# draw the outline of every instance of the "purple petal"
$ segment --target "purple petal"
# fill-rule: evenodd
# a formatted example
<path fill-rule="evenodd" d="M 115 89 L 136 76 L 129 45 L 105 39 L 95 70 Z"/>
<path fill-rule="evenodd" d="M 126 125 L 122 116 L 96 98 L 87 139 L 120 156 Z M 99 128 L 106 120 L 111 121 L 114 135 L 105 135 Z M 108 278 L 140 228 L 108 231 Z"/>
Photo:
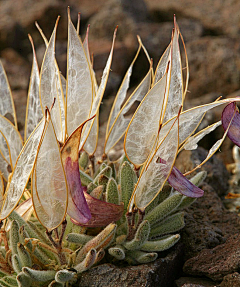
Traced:
<path fill-rule="evenodd" d="M 73 162 L 71 158 L 67 156 L 64 166 L 67 180 L 69 189 L 68 206 L 67 212 L 69 216 L 82 223 L 85 224 L 91 219 L 91 213 L 90 211 L 83 192 L 83 188 L 81 184 L 79 169 L 78 160 L 77 162 Z"/>
<path fill-rule="evenodd" d="M 222 125 L 225 131 L 226 131 L 231 121 L 231 123 L 231 124 L 227 133 L 227 135 L 231 141 L 235 144 L 240 147 L 240 116 L 236 106 L 236 103 L 234 102 L 229 103 L 224 109 L 222 113 Z"/>
<path fill-rule="evenodd" d="M 71 221 L 75 224 L 88 227 L 102 227 L 106 226 L 112 222 L 116 222 L 117 221 L 122 217 L 124 210 L 124 205 L 122 204 L 118 205 L 99 200 L 93 197 L 87 193 L 85 191 L 85 197 L 92 216 L 91 220 L 90 220 L 85 224 L 76 221 L 71 218 Z"/>
<path fill-rule="evenodd" d="M 175 189 L 182 194 L 189 197 L 197 198 L 203 196 L 204 192 L 204 191 L 193 184 L 175 167 L 173 167 L 172 171 L 168 179 L 169 184 Z"/>

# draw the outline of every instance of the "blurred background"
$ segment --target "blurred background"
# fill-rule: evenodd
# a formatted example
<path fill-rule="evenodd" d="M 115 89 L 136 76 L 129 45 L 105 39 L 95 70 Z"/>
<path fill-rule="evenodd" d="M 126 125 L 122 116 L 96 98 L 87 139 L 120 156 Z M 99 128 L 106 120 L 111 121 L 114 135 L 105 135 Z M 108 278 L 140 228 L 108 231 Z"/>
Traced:
<path fill-rule="evenodd" d="M 32 60 L 32 51 L 27 35 L 31 33 L 35 46 L 40 67 L 45 50 L 45 45 L 35 25 L 36 20 L 49 40 L 57 17 L 61 16 L 57 33 L 56 56 L 61 71 L 65 76 L 66 70 L 67 23 L 67 6 L 70 5 L 72 21 L 76 25 L 78 12 L 81 12 L 81 22 L 80 33 L 83 39 L 89 23 L 90 29 L 89 39 L 91 52 L 94 56 L 94 68 L 99 81 L 111 46 L 114 28 L 118 25 L 117 40 L 115 47 L 112 68 L 102 107 L 101 120 L 101 126 L 106 121 L 111 104 L 123 77 L 136 52 L 138 45 L 136 34 L 140 36 L 154 63 L 154 68 L 170 41 L 174 14 L 176 15 L 177 21 L 186 44 L 190 71 L 190 78 L 186 104 L 185 108 L 213 101 L 220 96 L 227 97 L 240 95 L 240 1 L 236 0 L 160 0 L 68 0 L 43 0 L 39 1 L 31 0 L 0 0 L 0 57 L 5 68 L 12 89 L 17 112 L 19 127 L 23 129 L 25 117 L 25 107 Z M 148 64 L 143 53 L 137 62 L 133 72 L 130 90 L 134 88 L 148 70 Z M 223 132 L 220 128 L 200 144 L 208 149 Z M 230 141 L 226 141 L 222 148 L 225 152 L 220 154 L 227 163 L 232 162 Z M 220 119 L 221 109 L 212 111 L 206 118 L 204 126 Z"/>

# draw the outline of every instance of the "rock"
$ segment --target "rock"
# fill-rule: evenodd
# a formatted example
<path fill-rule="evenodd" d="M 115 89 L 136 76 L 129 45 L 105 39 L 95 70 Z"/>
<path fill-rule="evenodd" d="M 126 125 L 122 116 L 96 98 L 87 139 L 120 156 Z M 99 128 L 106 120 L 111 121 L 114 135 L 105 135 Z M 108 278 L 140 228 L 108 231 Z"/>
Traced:
<path fill-rule="evenodd" d="M 6 72 L 7 76 L 10 86 L 11 90 L 19 89 L 23 89 L 27 90 L 31 67 L 25 59 L 19 54 L 14 50 L 10 48 L 3 50 L 1 54 L 2 59 L 2 63 Z"/>
<path fill-rule="evenodd" d="M 240 237 L 239 233 L 229 237 L 225 243 L 218 246 L 212 249 L 206 249 L 201 251 L 197 256 L 192 258 L 185 262 L 183 269 L 185 273 L 193 275 L 201 276 L 205 276 L 215 281 L 219 281 L 223 279 L 225 275 L 230 274 L 234 272 L 239 270 L 240 266 Z M 232 286 L 231 284 L 227 286 Z"/>
<path fill-rule="evenodd" d="M 176 287 L 216 287 L 216 283 L 211 280 L 201 278 L 185 277 L 181 277 L 175 281 Z"/>
<path fill-rule="evenodd" d="M 204 6 L 202 0 L 181 0 L 177 1 L 173 0 L 164 0 L 160 1 L 156 0 L 145 0 L 148 7 L 151 13 L 155 15 L 155 20 L 156 18 L 160 21 L 164 20 L 171 18 L 175 13 L 179 17 L 184 17 L 200 21 L 204 25 L 206 34 L 212 34 L 217 35 L 222 34 L 229 35 L 235 37 L 239 37 L 240 34 L 238 13 L 235 12 L 240 10 L 240 2 L 235 0 L 217 1 L 219 0 L 208 0 L 204 1 Z"/>
<path fill-rule="evenodd" d="M 103 287 L 129 286 L 134 287 L 144 286 L 159 287 L 172 287 L 174 281 L 177 276 L 182 264 L 182 244 L 177 244 L 168 254 L 161 258 L 161 253 L 159 259 L 152 263 L 148 264 L 144 264 L 136 266 L 118 267 L 111 264 L 103 264 L 93 268 L 88 271 L 83 273 L 78 283 L 78 286 L 85 287 L 96 287 L 94 286 Z"/>
<path fill-rule="evenodd" d="M 238 67 L 240 66 L 240 45 L 238 40 L 232 39 L 225 37 L 203 37 L 187 43 L 186 46 L 188 56 L 190 71 L 190 78 L 188 90 L 190 91 L 187 98 L 198 97 L 204 94 L 212 92 L 219 92 L 226 95 L 239 89 L 240 72 Z"/>
<path fill-rule="evenodd" d="M 228 286 L 235 287 L 239 287 L 240 285 L 240 274 L 238 272 L 234 272 L 234 273 L 226 275 L 223 279 L 223 280 L 220 285 L 220 287 L 230 287 Z"/>

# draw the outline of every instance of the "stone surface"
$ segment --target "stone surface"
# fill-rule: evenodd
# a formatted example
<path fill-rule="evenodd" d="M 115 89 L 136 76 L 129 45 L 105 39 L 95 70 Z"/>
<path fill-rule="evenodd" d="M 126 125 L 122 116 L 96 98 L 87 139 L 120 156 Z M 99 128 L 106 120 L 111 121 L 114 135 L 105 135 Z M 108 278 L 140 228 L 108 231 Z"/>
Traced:
<path fill-rule="evenodd" d="M 171 17 L 174 13 L 183 17 L 194 19 L 196 19 L 202 22 L 205 28 L 205 33 L 218 35 L 221 34 L 230 35 L 234 37 L 240 35 L 239 16 L 237 12 L 240 8 L 240 2 L 237 0 L 204 0 L 206 1 L 198 0 L 193 1 L 191 0 L 181 0 L 177 1 L 173 0 L 145 0 L 150 10 L 159 20 L 164 19 Z"/>
<path fill-rule="evenodd" d="M 234 272 L 234 273 L 227 275 L 223 278 L 223 280 L 220 285 L 220 287 L 239 287 L 240 285 L 240 274 L 238 272 Z"/>
<path fill-rule="evenodd" d="M 183 269 L 187 274 L 195 275 L 200 276 L 205 276 L 215 281 L 221 281 L 225 275 L 230 274 L 234 272 L 239 270 L 240 266 L 240 235 L 236 233 L 236 235 L 229 237 L 225 243 L 218 246 L 212 249 L 206 249 L 201 251 L 197 256 L 192 258 L 185 262 Z"/>
<path fill-rule="evenodd" d="M 211 92 L 220 92 L 226 95 L 238 89 L 239 89 L 240 69 L 239 71 L 240 63 L 240 45 L 238 39 L 230 39 L 227 37 L 211 37 L 203 37 L 187 43 L 186 46 L 188 56 L 190 71 L 190 80 L 188 89 L 190 92 L 187 97 L 196 97 Z"/>
<path fill-rule="evenodd" d="M 138 287 L 142 286 L 149 287 L 172 287 L 173 283 L 177 276 L 182 264 L 182 253 L 183 249 L 181 244 L 177 244 L 169 253 L 166 257 L 159 258 L 155 262 L 148 264 L 144 264 L 136 266 L 122 267 L 117 267 L 113 265 L 109 264 L 105 264 L 97 266 L 82 274 L 77 286 L 86 287 L 96 287 L 94 286 L 103 287 L 114 287 L 119 286 L 128 287 Z"/>
<path fill-rule="evenodd" d="M 208 279 L 202 278 L 185 277 L 181 277 L 175 281 L 176 287 L 216 287 L 216 283 L 213 281 Z"/>

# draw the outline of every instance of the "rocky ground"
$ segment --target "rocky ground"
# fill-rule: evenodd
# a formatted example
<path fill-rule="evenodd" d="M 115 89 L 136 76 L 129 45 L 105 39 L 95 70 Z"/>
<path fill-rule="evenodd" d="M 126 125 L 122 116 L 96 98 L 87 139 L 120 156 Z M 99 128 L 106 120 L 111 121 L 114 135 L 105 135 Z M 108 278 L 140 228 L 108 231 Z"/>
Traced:
<path fill-rule="evenodd" d="M 90 48 L 94 56 L 94 69 L 99 80 L 110 49 L 114 27 L 119 26 L 111 73 L 105 96 L 105 101 L 101 108 L 100 125 L 104 127 L 112 101 L 123 76 L 137 49 L 136 34 L 140 36 L 154 62 L 154 68 L 170 40 L 174 14 L 176 15 L 179 26 L 186 43 L 190 70 L 189 92 L 186 101 L 186 107 L 211 102 L 220 96 L 227 97 L 240 95 L 240 20 L 239 16 L 240 2 L 236 0 L 208 0 L 204 1 L 198 0 L 144 0 L 71 0 L 67 1 L 1 0 L 0 5 L 0 56 L 7 73 L 16 106 L 19 127 L 23 129 L 24 124 L 28 82 L 31 66 L 32 53 L 27 34 L 31 34 L 35 44 L 39 63 L 41 63 L 45 48 L 44 44 L 34 24 L 37 20 L 49 39 L 57 16 L 61 15 L 57 36 L 56 55 L 61 72 L 65 75 L 66 65 L 67 16 L 66 7 L 70 5 L 72 18 L 75 24 L 77 20 L 77 12 L 81 11 L 81 35 L 84 36 L 88 24 L 90 24 Z M 206 194 L 194 203 L 186 212 L 186 226 L 182 232 L 182 241 L 168 253 L 160 254 L 160 258 L 152 264 L 135 267 L 116 268 L 110 265 L 103 265 L 95 268 L 83 276 L 80 286 L 173 286 L 181 287 L 240 286 L 240 221 L 236 212 L 230 212 L 225 206 L 235 206 L 230 200 L 226 201 L 224 196 L 230 191 L 236 191 L 237 186 L 229 185 L 230 175 L 226 169 L 227 164 L 233 163 L 232 144 L 226 140 L 217 156 L 213 157 L 203 168 L 208 171 L 208 176 L 202 187 Z M 192 152 L 186 151 L 181 153 L 177 161 L 177 166 L 183 171 L 188 170 L 206 156 L 206 151 L 201 150 Z M 137 83 L 137 79 L 142 78 L 148 67 L 141 54 L 136 66 L 131 83 L 131 90 Z M 222 133 L 221 127 L 201 142 L 201 146 L 208 150 Z M 207 115 L 204 125 L 210 124 L 219 119 L 221 109 L 217 109 Z M 93 275 L 96 280 L 96 284 L 92 282 Z"/>

